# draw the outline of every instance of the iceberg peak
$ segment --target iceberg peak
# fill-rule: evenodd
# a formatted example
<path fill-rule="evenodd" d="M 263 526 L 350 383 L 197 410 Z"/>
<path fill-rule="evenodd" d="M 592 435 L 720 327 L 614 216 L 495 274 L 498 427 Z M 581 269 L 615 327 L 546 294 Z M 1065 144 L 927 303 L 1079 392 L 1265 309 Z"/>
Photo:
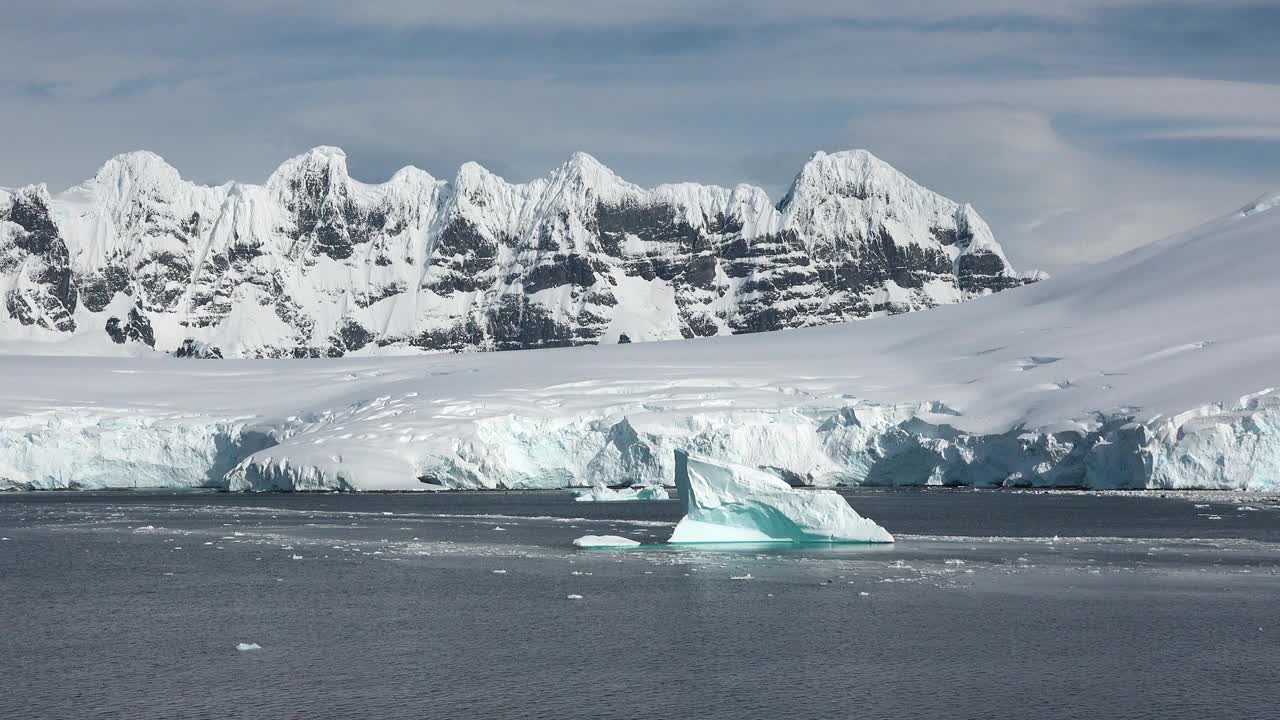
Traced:
<path fill-rule="evenodd" d="M 676 482 L 685 514 L 668 541 L 674 544 L 764 542 L 893 543 L 893 536 L 876 523 L 859 515 L 842 496 L 832 490 L 796 490 L 780 479 L 766 472 L 743 466 L 698 457 L 681 450 L 675 450 Z"/>

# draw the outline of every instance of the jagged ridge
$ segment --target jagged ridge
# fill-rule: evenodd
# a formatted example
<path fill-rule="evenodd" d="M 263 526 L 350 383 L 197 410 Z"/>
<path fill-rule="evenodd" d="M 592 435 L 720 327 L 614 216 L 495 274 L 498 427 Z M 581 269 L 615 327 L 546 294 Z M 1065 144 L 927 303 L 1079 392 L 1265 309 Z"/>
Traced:
<path fill-rule="evenodd" d="M 53 197 L 42 185 L 0 192 L 0 337 L 48 341 L 84 334 L 190 356 L 335 356 L 389 346 L 435 350 L 501 350 L 731 334 L 817 325 L 921 309 L 1006 289 L 1037 279 L 1015 275 L 988 227 L 973 209 L 928 191 L 866 151 L 818 153 L 801 169 L 786 196 L 775 207 L 761 188 L 674 184 L 645 189 L 626 182 L 590 156 L 579 152 L 545 178 L 513 185 L 472 162 L 462 166 L 451 184 L 410 166 L 378 186 L 352 180 L 341 149 L 320 146 L 283 164 L 261 186 L 233 183 L 211 188 L 187 182 L 158 155 L 141 151 L 108 160 L 93 179 Z"/>

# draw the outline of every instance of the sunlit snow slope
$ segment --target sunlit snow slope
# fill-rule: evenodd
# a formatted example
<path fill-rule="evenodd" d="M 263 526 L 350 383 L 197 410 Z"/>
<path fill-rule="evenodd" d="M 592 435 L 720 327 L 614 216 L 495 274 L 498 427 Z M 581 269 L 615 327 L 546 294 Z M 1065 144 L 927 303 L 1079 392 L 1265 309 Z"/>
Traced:
<path fill-rule="evenodd" d="M 741 336 L 619 346 L 406 358 L 197 362 L 172 359 L 0 358 L 0 477 L 10 486 L 216 485 L 234 488 L 417 490 L 435 487 L 544 487 L 673 480 L 675 449 L 765 470 L 793 483 L 1032 485 L 1036 486 L 1280 488 L 1280 319 L 1271 311 L 1280 259 L 1280 210 L 1260 201 L 1248 209 L 1088 271 L 925 312 L 858 323 Z"/>

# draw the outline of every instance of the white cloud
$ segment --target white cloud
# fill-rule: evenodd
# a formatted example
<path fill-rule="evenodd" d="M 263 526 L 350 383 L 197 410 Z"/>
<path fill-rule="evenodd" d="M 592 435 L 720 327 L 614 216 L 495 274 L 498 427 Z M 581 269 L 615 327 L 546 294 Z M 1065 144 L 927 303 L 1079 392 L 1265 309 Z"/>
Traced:
<path fill-rule="evenodd" d="M 954 107 L 911 108 L 872 114 L 851 122 L 850 135 L 856 144 L 876 148 L 881 155 L 918 178 L 929 178 L 934 188 L 959 200 L 971 202 L 991 223 L 1015 262 L 1052 269 L 1098 261 L 1181 230 L 1242 204 L 1258 188 L 1254 183 L 1199 176 L 1193 173 L 1171 174 L 1075 146 L 1055 129 L 1049 113 L 997 105 L 971 105 Z"/>
<path fill-rule="evenodd" d="M 259 180 L 288 155 L 320 142 L 346 146 L 356 176 L 375 181 L 410 162 L 446 178 L 465 160 L 477 160 L 516 181 L 538 176 L 579 148 L 595 154 L 624 176 L 644 184 L 678 180 L 762 183 L 777 193 L 813 150 L 865 146 L 931 187 L 978 207 L 1019 264 L 1053 266 L 1100 258 L 1233 208 L 1280 180 L 1280 170 L 1204 168 L 1191 161 L 1161 164 L 1122 149 L 1136 143 L 1176 149 L 1201 140 L 1280 141 L 1280 83 L 1242 81 L 1183 64 L 1176 47 L 1129 56 L 1125 42 L 1098 27 L 1097 8 L 1142 4 L 1076 0 L 1050 4 L 997 0 L 960 3 L 905 0 L 777 2 L 716 0 L 604 3 L 586 0 L 352 3 L 335 0 L 230 0 L 194 10 L 155 0 L 48 0 L 7 11 L 0 32 L 0 185 L 44 180 L 63 186 L 84 178 L 112 153 L 141 148 L 156 150 L 197 181 Z M 413 45 L 402 30 L 432 27 L 462 39 L 443 52 Z M 692 35 L 676 52 L 668 47 L 670 33 Z M 1215 12 L 1232 3 L 1193 2 L 1194 7 Z M 468 32 L 487 43 L 484 52 L 467 47 Z M 1066 121 L 1083 121 L 1089 132 L 1066 132 Z"/>

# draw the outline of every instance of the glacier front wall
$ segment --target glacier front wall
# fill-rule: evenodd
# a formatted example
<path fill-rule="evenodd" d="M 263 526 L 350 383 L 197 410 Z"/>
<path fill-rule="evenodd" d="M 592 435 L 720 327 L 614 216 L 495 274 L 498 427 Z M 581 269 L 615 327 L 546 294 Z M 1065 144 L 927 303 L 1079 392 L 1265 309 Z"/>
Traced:
<path fill-rule="evenodd" d="M 513 416 L 479 419 L 458 436 L 385 446 L 368 439 L 358 453 L 317 452 L 317 440 L 335 421 L 250 426 L 243 422 L 58 413 L 5 420 L 0 425 L 0 489 L 39 489 L 139 487 L 216 487 L 237 490 L 401 490 L 582 487 L 600 483 L 674 483 L 676 450 L 684 449 L 718 460 L 760 469 L 793 485 L 951 485 L 984 487 L 1195 488 L 1264 490 L 1280 488 L 1280 394 L 1251 398 L 1234 409 L 1213 406 L 1144 423 L 1125 417 L 1101 418 L 1095 426 L 982 434 L 960 431 L 948 424 L 945 405 L 852 405 L 847 407 L 716 411 L 689 413 L 640 412 L 618 415 L 536 418 Z"/>
<path fill-rule="evenodd" d="M 662 343 L 613 344 L 573 349 L 313 361 L 50 358 L 0 357 L 0 484 L 11 487 L 213 485 L 236 490 L 295 489 L 399 490 L 589 486 L 597 482 L 672 483 L 675 449 L 764 471 L 793 484 L 922 484 L 1162 488 L 1280 489 L 1280 406 L 1275 359 L 1280 356 L 1280 316 L 1272 312 L 1280 253 L 1280 211 L 1266 198 L 1236 213 L 1078 273 L 927 311 L 850 324 Z"/>

